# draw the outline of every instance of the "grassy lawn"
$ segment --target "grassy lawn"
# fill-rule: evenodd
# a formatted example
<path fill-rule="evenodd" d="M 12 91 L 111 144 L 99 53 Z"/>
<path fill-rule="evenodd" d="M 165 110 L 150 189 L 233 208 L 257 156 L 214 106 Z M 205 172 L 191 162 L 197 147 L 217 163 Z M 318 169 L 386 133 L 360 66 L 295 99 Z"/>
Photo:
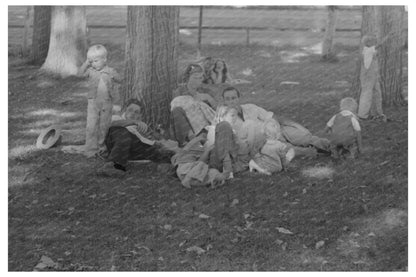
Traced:
<path fill-rule="evenodd" d="M 28 65 L 18 57 L 9 55 L 8 76 L 8 182 L 8 271 L 32 271 L 44 255 L 51 258 L 55 264 L 50 270 L 75 271 L 231 271 L 407 271 L 408 141 L 408 106 L 384 108 L 391 121 L 385 122 L 362 121 L 364 153 L 359 159 L 352 161 L 335 161 L 328 157 L 296 158 L 289 170 L 270 177 L 246 172 L 239 175 L 225 186 L 214 190 L 206 188 L 185 189 L 178 179 L 160 172 L 156 164 L 130 164 L 128 174 L 122 179 L 101 176 L 96 173 L 103 161 L 64 153 L 58 148 L 39 151 L 33 146 L 40 132 L 52 124 L 59 124 L 63 130 L 62 145 L 83 144 L 86 120 L 86 92 L 77 78 L 58 80 L 34 76 L 38 68 Z M 321 135 L 327 121 L 337 112 L 340 98 L 353 95 L 349 90 L 354 74 L 359 33 L 337 32 L 335 40 L 339 63 L 321 63 L 318 50 L 323 34 L 318 32 L 253 32 L 249 35 L 253 45 L 245 46 L 245 31 L 209 31 L 203 33 L 203 55 L 225 58 L 233 77 L 252 82 L 238 85 L 244 102 L 255 103 L 282 116 L 290 118 L 302 124 L 315 134 Z M 326 14 L 324 10 L 302 11 L 258 11 L 206 9 L 203 24 L 227 26 L 304 26 L 320 28 L 325 22 Z M 123 29 L 91 29 L 90 43 L 104 43 L 110 54 L 110 64 L 123 74 L 125 33 Z M 90 23 L 124 24 L 126 12 L 123 6 L 111 7 L 88 7 Z M 195 58 L 196 30 L 180 34 L 179 69 Z M 358 28 L 361 23 L 358 11 L 343 11 L 339 18 L 343 28 Z M 181 25 L 196 25 L 198 9 L 181 8 Z M 9 6 L 9 24 L 20 24 L 26 8 Z M 9 29 L 9 47 L 21 43 L 22 29 Z M 319 178 L 307 174 L 307 170 L 317 173 L 325 171 L 331 173 Z M 407 88 L 407 56 L 406 52 L 404 81 Z M 299 82 L 299 85 L 281 85 L 283 81 Z"/>
<path fill-rule="evenodd" d="M 57 80 L 31 77 L 37 68 L 25 65 L 18 58 L 9 57 L 9 171 L 8 216 L 9 234 L 8 263 L 10 271 L 32 271 L 44 255 L 56 262 L 53 270 L 124 271 L 206 271 L 217 270 L 302 271 L 407 270 L 407 224 L 408 124 L 407 107 L 386 108 L 390 122 L 362 122 L 365 153 L 357 160 L 336 162 L 327 157 L 295 159 L 290 170 L 269 177 L 245 172 L 223 187 L 213 190 L 206 188 L 185 189 L 175 177 L 159 172 L 156 164 L 131 164 L 127 176 L 121 179 L 99 176 L 96 171 L 103 161 L 64 153 L 57 149 L 38 151 L 32 147 L 40 131 L 55 122 L 63 127 L 63 144 L 83 143 L 86 112 L 85 94 L 77 79 Z M 348 89 L 355 67 L 356 48 L 338 45 L 339 63 L 321 63 L 312 50 L 293 46 L 280 48 L 255 45 L 250 47 L 234 45 L 224 46 L 205 45 L 203 54 L 226 58 L 232 75 L 253 82 L 239 86 L 245 101 L 258 104 L 278 114 L 298 121 L 318 135 L 330 117 L 337 112 L 339 99 L 350 94 Z M 122 45 L 107 45 L 111 56 L 110 64 L 122 72 L 124 54 Z M 194 57 L 194 48 L 182 43 L 180 50 L 180 66 Z M 333 171 L 332 175 L 322 178 L 307 176 L 304 170 L 319 168 Z M 297 81 L 299 85 L 281 85 L 281 81 Z M 280 233 L 278 227 L 290 230 L 293 234 Z M 200 247 L 204 252 L 191 251 L 193 246 Z"/>

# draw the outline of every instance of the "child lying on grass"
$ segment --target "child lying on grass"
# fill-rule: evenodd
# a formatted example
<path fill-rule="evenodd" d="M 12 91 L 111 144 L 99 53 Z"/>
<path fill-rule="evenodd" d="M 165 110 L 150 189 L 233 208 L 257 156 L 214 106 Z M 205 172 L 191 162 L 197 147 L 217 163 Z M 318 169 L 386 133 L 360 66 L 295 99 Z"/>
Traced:
<path fill-rule="evenodd" d="M 269 119 L 264 123 L 263 130 L 264 134 L 266 138 L 266 142 L 261 149 L 260 153 L 256 154 L 254 158 L 249 162 L 249 168 L 251 173 L 254 170 L 267 175 L 283 170 L 290 162 L 294 158 L 295 154 L 294 149 L 289 147 L 288 145 L 278 140 L 281 136 L 280 127 L 277 122 L 273 119 Z"/>

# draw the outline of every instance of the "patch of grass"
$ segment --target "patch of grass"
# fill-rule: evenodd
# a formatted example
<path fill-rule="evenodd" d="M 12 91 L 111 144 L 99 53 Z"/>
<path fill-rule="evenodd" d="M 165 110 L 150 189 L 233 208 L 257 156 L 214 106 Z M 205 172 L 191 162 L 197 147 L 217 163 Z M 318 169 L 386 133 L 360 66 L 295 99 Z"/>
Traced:
<path fill-rule="evenodd" d="M 154 271 L 273 270 L 277 271 L 404 270 L 407 265 L 407 231 L 403 226 L 396 230 L 400 237 L 389 231 L 379 235 L 373 245 L 360 240 L 356 242 L 370 246 L 370 252 L 358 252 L 364 263 L 352 255 L 345 255 L 339 248 L 338 239 L 351 238 L 369 226 L 368 220 L 380 218 L 380 214 L 387 209 L 407 210 L 407 128 L 408 124 L 407 107 L 386 108 L 386 113 L 391 120 L 387 123 L 370 121 L 362 122 L 364 151 L 358 160 L 335 162 L 330 157 L 295 158 L 289 170 L 269 177 L 246 172 L 239 175 L 225 186 L 214 190 L 200 187 L 189 190 L 183 187 L 178 179 L 160 174 L 155 164 L 131 164 L 127 175 L 121 179 L 97 175 L 97 169 L 104 163 L 100 160 L 62 153 L 57 149 L 44 150 L 25 155 L 23 149 L 29 149 L 34 137 L 24 132 L 30 124 L 54 118 L 55 114 L 32 114 L 37 111 L 56 111 L 56 115 L 74 113 L 85 114 L 87 102 L 75 94 L 80 90 L 78 79 L 62 80 L 55 87 L 40 89 L 35 84 L 40 80 L 23 77 L 34 73 L 34 68 L 10 68 L 9 72 L 9 89 L 14 92 L 9 98 L 9 146 L 20 158 L 9 157 L 9 179 L 21 185 L 9 187 L 9 236 L 8 263 L 10 271 L 32 271 L 43 254 L 59 264 L 57 270 L 122 271 Z M 273 47 L 228 45 L 224 46 L 203 46 L 204 55 L 226 58 L 232 75 L 238 78 L 243 77 L 239 72 L 247 68 L 252 69 L 254 75 L 246 77 L 253 83 L 239 85 L 245 101 L 254 103 L 301 123 L 315 133 L 323 129 L 330 117 L 337 112 L 339 99 L 351 93 L 345 88 L 335 81 L 351 81 L 355 67 L 356 50 L 346 47 L 341 49 L 345 54 L 338 63 L 321 63 L 319 55 L 309 54 L 294 63 L 286 63 L 281 56 L 281 50 L 296 52 L 304 50 L 294 47 L 281 48 Z M 301 174 L 303 168 L 332 168 L 334 173 L 331 179 L 311 178 Z M 86 122 L 84 117 L 62 117 L 62 123 L 79 128 Z M 194 54 L 193 46 L 182 45 L 179 52 L 181 65 Z M 113 58 L 117 70 L 122 71 L 123 49 L 114 45 Z M 192 246 L 197 246 L 207 251 L 200 255 L 185 250 Z M 280 233 L 275 227 L 282 227 L 292 231 L 292 235 Z M 279 83 L 290 80 L 301 84 L 293 86 L 284 86 Z M 73 143 L 77 135 L 66 136 L 66 143 Z M 322 248 L 315 247 L 320 240 L 325 242 Z M 13 74 L 23 74 L 21 78 L 14 79 Z M 210 217 L 206 219 L 198 217 L 202 213 Z M 20 178 L 29 172 L 24 183 Z M 268 52 L 271 58 L 261 57 Z"/>

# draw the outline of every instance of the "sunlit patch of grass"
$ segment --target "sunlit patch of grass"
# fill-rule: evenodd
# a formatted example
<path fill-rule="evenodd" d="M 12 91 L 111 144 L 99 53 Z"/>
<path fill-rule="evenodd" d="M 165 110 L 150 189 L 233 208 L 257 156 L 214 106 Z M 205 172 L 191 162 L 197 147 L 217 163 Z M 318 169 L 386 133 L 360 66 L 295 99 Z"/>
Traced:
<path fill-rule="evenodd" d="M 280 53 L 283 63 L 297 63 L 301 61 L 298 59 L 308 56 L 308 54 L 303 52 L 284 51 L 283 51 L 280 52 Z"/>
<path fill-rule="evenodd" d="M 9 171 L 8 186 L 11 187 L 21 186 L 29 183 L 33 183 L 34 179 L 34 177 L 30 175 L 31 165 L 27 164 L 23 165 L 13 165 L 15 166 L 9 168 Z"/>
<path fill-rule="evenodd" d="M 81 113 L 77 112 L 65 112 L 53 109 L 42 109 L 40 110 L 34 111 L 27 114 L 28 117 L 37 116 L 49 116 L 47 115 L 62 117 L 66 117 L 64 118 L 70 117 L 74 117 L 79 115 Z"/>
<path fill-rule="evenodd" d="M 49 127 L 49 126 L 57 123 L 57 120 L 45 119 L 47 120 L 41 120 L 29 123 L 28 125 L 33 128 L 45 128 Z"/>
<path fill-rule="evenodd" d="M 314 178 L 322 179 L 327 178 L 332 178 L 334 171 L 335 170 L 327 166 L 319 166 L 317 167 L 313 167 L 302 170 L 302 174 L 307 177 Z"/>
<path fill-rule="evenodd" d="M 18 159 L 23 160 L 33 153 L 40 150 L 34 145 L 21 145 L 23 146 L 18 146 L 13 148 L 9 150 L 9 159 Z"/>
<path fill-rule="evenodd" d="M 319 43 L 318 43 L 314 45 L 306 47 L 303 47 L 303 49 L 313 54 L 317 54 L 318 55 L 322 54 L 322 42 L 321 42 Z"/>

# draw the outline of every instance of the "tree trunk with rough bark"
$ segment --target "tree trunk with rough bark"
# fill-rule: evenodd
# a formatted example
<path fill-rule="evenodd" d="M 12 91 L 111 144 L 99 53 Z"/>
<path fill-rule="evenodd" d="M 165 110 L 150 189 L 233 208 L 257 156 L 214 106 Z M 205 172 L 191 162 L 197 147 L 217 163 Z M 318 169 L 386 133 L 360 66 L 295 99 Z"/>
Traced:
<path fill-rule="evenodd" d="M 34 6 L 34 18 L 33 27 L 32 50 L 32 62 L 38 65 L 42 64 L 46 59 L 49 47 L 50 34 L 51 20 L 51 6 Z"/>
<path fill-rule="evenodd" d="M 337 6 L 328 6 L 328 15 L 324 38 L 322 46 L 322 60 L 331 60 L 336 59 L 333 46 L 333 38 L 336 31 L 337 12 L 336 7 Z"/>
<path fill-rule="evenodd" d="M 359 98 L 361 91 L 360 76 L 362 57 L 361 52 L 362 54 L 363 46 L 361 42 L 363 36 L 369 34 L 376 34 L 376 23 L 375 10 L 375 6 L 363 6 L 362 9 L 361 35 L 360 37 L 359 46 L 358 57 L 356 61 L 356 68 L 355 75 L 353 80 L 352 89 L 356 99 L 360 99 Z"/>
<path fill-rule="evenodd" d="M 404 44 L 403 29 L 404 6 L 378 6 L 378 15 L 380 22 L 378 25 L 379 40 L 382 40 L 384 37 L 389 36 L 385 42 L 381 46 L 378 51 L 380 70 L 380 84 L 383 97 L 383 103 L 388 106 L 395 105 L 400 105 L 404 104 L 404 101 L 402 93 L 403 53 Z"/>
<path fill-rule="evenodd" d="M 55 6 L 52 8 L 51 19 L 51 32 L 48 53 L 44 64 L 42 65 L 41 70 L 48 73 L 58 75 L 62 77 L 66 77 L 77 74 L 79 66 L 83 63 L 86 57 L 87 46 L 86 33 L 86 11 L 85 6 Z"/>
<path fill-rule="evenodd" d="M 151 127 L 155 128 L 160 124 L 165 128 L 169 127 L 170 104 L 172 97 L 172 93 L 177 85 L 177 65 L 178 61 L 177 54 L 179 26 L 179 8 L 174 6 L 129 6 L 127 12 L 126 64 L 125 65 L 125 85 L 122 96 L 124 105 L 131 98 L 138 99 L 144 103 L 144 119 Z"/>

